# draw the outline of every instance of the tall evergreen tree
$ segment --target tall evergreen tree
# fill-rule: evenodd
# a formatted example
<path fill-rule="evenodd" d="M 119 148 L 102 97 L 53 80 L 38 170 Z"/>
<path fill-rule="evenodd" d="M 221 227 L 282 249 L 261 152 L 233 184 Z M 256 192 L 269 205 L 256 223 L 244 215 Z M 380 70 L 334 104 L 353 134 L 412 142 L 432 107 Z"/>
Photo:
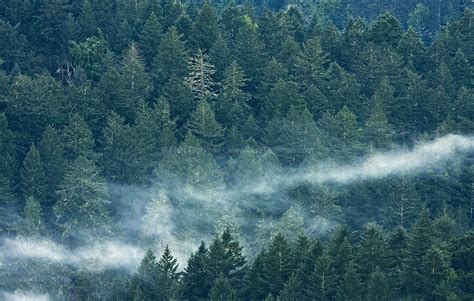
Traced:
<path fill-rule="evenodd" d="M 56 200 L 55 190 L 56 192 L 64 175 L 66 164 L 64 156 L 64 147 L 60 137 L 56 130 L 52 127 L 48 126 L 45 131 L 39 144 L 39 151 L 42 164 L 48 185 L 48 199 L 52 200 Z"/>
<path fill-rule="evenodd" d="M 218 147 L 222 144 L 222 139 L 224 134 L 224 130 L 220 124 L 215 120 L 215 116 L 213 111 L 211 107 L 206 98 L 203 98 L 198 105 L 195 111 L 191 115 L 187 128 L 198 138 L 204 143 L 203 146 L 208 149 L 212 151 L 216 151 Z"/>
<path fill-rule="evenodd" d="M 63 229 L 63 237 L 79 239 L 84 235 L 95 237 L 101 237 L 110 233 L 109 217 L 106 205 L 107 189 L 104 179 L 100 176 L 98 168 L 92 160 L 80 154 L 72 163 L 67 170 L 60 186 L 58 202 L 53 207 L 54 211 L 58 218 L 58 222 Z"/>
<path fill-rule="evenodd" d="M 27 237 L 43 235 L 45 232 L 45 224 L 41 207 L 39 203 L 35 201 L 34 197 L 31 196 L 27 198 L 25 206 L 23 212 L 23 216 L 21 221 L 16 228 L 17 232 L 20 236 Z"/>
<path fill-rule="evenodd" d="M 47 187 L 48 181 L 41 160 L 40 154 L 35 145 L 31 145 L 30 149 L 23 161 L 22 167 L 20 171 L 21 185 L 21 191 L 25 199 L 32 197 L 40 203 L 45 204 L 47 201 L 46 196 L 47 198 L 48 185 Z"/>
<path fill-rule="evenodd" d="M 162 34 L 162 28 L 159 22 L 157 17 L 153 11 L 146 21 L 140 33 L 138 45 L 143 55 L 143 59 L 145 63 L 145 66 L 149 69 L 152 65 L 157 55 Z"/>
<path fill-rule="evenodd" d="M 201 49 L 205 52 L 209 51 L 216 40 L 218 36 L 219 32 L 218 17 L 214 7 L 210 1 L 205 1 L 193 25 L 190 38 L 190 42 L 191 48 L 196 49 Z"/>

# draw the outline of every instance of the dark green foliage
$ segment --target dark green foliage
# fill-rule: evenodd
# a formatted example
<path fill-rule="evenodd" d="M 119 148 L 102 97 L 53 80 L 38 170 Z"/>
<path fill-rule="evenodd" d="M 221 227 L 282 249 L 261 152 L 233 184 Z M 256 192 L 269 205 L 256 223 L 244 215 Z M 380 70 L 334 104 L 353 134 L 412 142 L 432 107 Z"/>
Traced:
<path fill-rule="evenodd" d="M 41 161 L 40 154 L 35 145 L 32 145 L 24 160 L 23 159 L 22 167 L 20 172 L 21 184 L 21 191 L 24 199 L 31 197 L 39 202 L 44 203 L 48 203 L 46 199 L 48 188 L 48 181 Z"/>
<path fill-rule="evenodd" d="M 182 2 L 170 0 L 81 0 L 5 0 L 0 2 L 0 230 L 6 245 L 0 256 L 5 267 L 0 273 L 3 292 L 30 291 L 49 293 L 51 299 L 89 300 L 469 300 L 473 298 L 472 230 L 474 213 L 472 156 L 451 155 L 457 160 L 424 166 L 417 174 L 394 174 L 382 179 L 365 178 L 349 183 L 310 183 L 305 176 L 327 176 L 326 167 L 347 165 L 355 170 L 369 158 L 383 152 L 410 150 L 415 144 L 451 134 L 473 135 L 474 123 L 472 4 L 467 1 L 324 1 Z M 59 261 L 6 255 L 15 237 L 64 244 L 64 253 L 88 243 L 105 244 L 115 239 L 155 251 L 160 244 L 172 244 L 175 257 L 167 246 L 159 260 L 149 251 L 133 278 L 127 269 L 103 268 L 94 261 L 78 267 L 82 254 Z M 225 225 L 238 229 L 236 234 L 226 229 L 192 255 L 186 266 L 187 247 Z M 143 239 L 143 212 L 154 216 L 149 230 L 161 234 Z M 156 198 L 166 200 L 149 209 L 148 200 Z M 98 256 L 114 258 L 108 249 Z"/>

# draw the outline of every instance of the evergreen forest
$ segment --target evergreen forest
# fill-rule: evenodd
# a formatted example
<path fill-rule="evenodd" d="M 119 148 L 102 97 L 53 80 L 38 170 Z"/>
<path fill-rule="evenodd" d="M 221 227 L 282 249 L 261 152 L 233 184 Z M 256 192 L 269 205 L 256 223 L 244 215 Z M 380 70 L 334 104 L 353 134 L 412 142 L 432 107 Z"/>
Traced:
<path fill-rule="evenodd" d="M 153 300 L 263 300 L 268 301 L 333 300 L 474 301 L 474 2 L 467 0 L 220 0 L 210 1 L 142 0 L 0 0 L 0 300 L 116 300 L 148 301 Z"/>

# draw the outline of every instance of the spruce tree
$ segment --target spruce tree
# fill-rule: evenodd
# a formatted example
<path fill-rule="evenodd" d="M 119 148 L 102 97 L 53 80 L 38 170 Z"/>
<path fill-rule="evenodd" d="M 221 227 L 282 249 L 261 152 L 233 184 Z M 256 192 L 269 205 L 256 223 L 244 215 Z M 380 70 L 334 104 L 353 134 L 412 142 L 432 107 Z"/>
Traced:
<path fill-rule="evenodd" d="M 229 300 L 227 301 L 237 300 L 236 297 L 236 293 L 222 273 L 221 272 L 214 282 L 210 290 L 208 300 L 213 301 L 220 301 Z"/>
<path fill-rule="evenodd" d="M 23 161 L 21 170 L 20 171 L 21 187 L 21 191 L 25 199 L 32 197 L 36 200 L 42 204 L 47 203 L 48 181 L 41 160 L 40 154 L 35 145 L 32 144 L 29 151 Z"/>
<path fill-rule="evenodd" d="M 212 283 L 209 282 L 206 261 L 207 263 L 207 255 L 208 251 L 203 241 L 201 244 L 199 248 L 196 252 L 192 254 L 188 260 L 187 266 L 184 271 L 182 280 L 183 286 L 183 296 L 187 299 L 191 300 L 195 300 L 204 299 L 208 297 L 208 293 L 211 287 Z"/>
<path fill-rule="evenodd" d="M 125 90 L 125 99 L 127 100 L 124 117 L 126 117 L 129 122 L 134 122 L 140 102 L 147 101 L 152 89 L 153 91 L 151 80 L 145 70 L 140 53 L 136 45 L 132 43 L 128 49 L 122 61 L 122 67 L 121 71 Z"/>
<path fill-rule="evenodd" d="M 155 88 L 157 89 L 167 83 L 173 75 L 176 75 L 179 79 L 187 74 L 187 65 L 188 55 L 183 42 L 175 27 L 171 27 L 162 37 L 159 44 L 158 53 L 154 63 L 153 71 L 154 83 Z"/>
<path fill-rule="evenodd" d="M 201 49 L 198 49 L 196 55 L 191 58 L 189 62 L 189 68 L 190 72 L 186 78 L 186 82 L 190 88 L 191 92 L 194 94 L 196 98 L 200 100 L 204 98 L 211 99 L 217 97 L 216 88 L 216 84 L 212 78 L 213 74 L 215 73 L 215 69 L 213 65 L 209 61 L 209 56 L 203 53 Z"/>
<path fill-rule="evenodd" d="M 195 111 L 191 115 L 190 119 L 186 127 L 198 138 L 203 142 L 203 146 L 207 149 L 211 151 L 217 151 L 222 144 L 222 139 L 224 134 L 224 130 L 220 124 L 216 121 L 214 113 L 209 103 L 205 97 L 199 103 Z"/>
<path fill-rule="evenodd" d="M 301 288 L 302 284 L 299 280 L 297 276 L 293 274 L 288 280 L 285 284 L 279 295 L 280 300 L 283 301 L 294 301 L 301 300 L 302 294 Z"/>
<path fill-rule="evenodd" d="M 13 190 L 14 180 L 13 182 L 14 177 L 16 162 L 15 158 L 16 156 L 16 148 L 14 142 L 15 136 L 9 128 L 7 119 L 4 113 L 0 113 L 0 157 L 2 158 L 0 161 L 0 201 L 2 208 L 6 208 L 10 205 L 14 205 L 14 195 Z"/>
<path fill-rule="evenodd" d="M 21 236 L 25 237 L 29 237 L 38 235 L 43 235 L 45 232 L 45 224 L 41 207 L 39 203 L 31 196 L 27 198 L 25 206 L 23 210 L 23 214 L 22 219 L 16 228 L 17 233 Z"/>
<path fill-rule="evenodd" d="M 267 255 L 265 261 L 266 261 L 264 269 L 264 281 L 268 284 L 269 292 L 277 296 L 282 289 L 284 285 L 291 275 L 292 271 L 291 266 L 291 251 L 287 241 L 285 237 L 281 234 L 277 234 L 273 239 L 271 245 L 269 246 Z"/>
<path fill-rule="evenodd" d="M 190 38 L 190 42 L 191 48 L 196 49 L 201 49 L 205 52 L 209 51 L 216 40 L 219 32 L 218 17 L 213 5 L 212 5 L 210 1 L 205 1 L 193 25 Z"/>
<path fill-rule="evenodd" d="M 156 257 L 151 250 L 147 250 L 138 268 L 137 274 L 133 276 L 132 283 L 132 293 L 134 297 L 134 300 L 153 300 L 159 298 L 160 296 L 158 289 L 159 281 L 159 274 L 158 265 L 156 261 Z"/>
<path fill-rule="evenodd" d="M 157 267 L 159 271 L 158 285 L 160 292 L 161 298 L 168 300 L 176 298 L 178 286 L 178 271 L 177 273 L 178 266 L 177 259 L 173 257 L 169 248 L 167 244 L 165 249 L 160 259 L 157 264 Z"/>
<path fill-rule="evenodd" d="M 65 151 L 65 156 L 68 160 L 72 161 L 79 157 L 79 156 L 83 156 L 89 159 L 95 159 L 95 155 L 93 149 L 94 145 L 94 141 L 92 133 L 83 118 L 77 114 L 71 115 L 68 125 L 64 128 L 63 135 L 63 139 Z"/>
<path fill-rule="evenodd" d="M 157 17 L 153 11 L 146 21 L 140 33 L 138 45 L 142 54 L 143 54 L 143 58 L 145 65 L 149 70 L 155 60 L 156 56 L 158 52 L 160 42 L 162 34 L 162 28 L 159 22 Z"/>
<path fill-rule="evenodd" d="M 64 156 L 64 147 L 60 137 L 56 130 L 52 127 L 48 126 L 45 131 L 39 144 L 39 151 L 42 164 L 48 184 L 48 198 L 51 200 L 55 200 L 57 196 L 55 194 L 64 175 L 66 164 Z"/>
<path fill-rule="evenodd" d="M 83 235 L 88 235 L 94 237 L 101 237 L 110 233 L 109 221 L 109 217 L 106 205 L 107 197 L 107 189 L 105 181 L 101 176 L 97 167 L 93 161 L 86 157 L 79 155 L 70 165 L 65 174 L 59 190 L 59 199 L 53 208 L 58 220 L 58 224 L 62 227 L 64 237 L 80 238 Z"/>
<path fill-rule="evenodd" d="M 362 284 L 360 279 L 352 262 L 350 262 L 338 285 L 337 296 L 337 300 L 360 300 L 361 296 Z"/>
<path fill-rule="evenodd" d="M 386 301 L 390 300 L 390 286 L 387 278 L 384 272 L 382 272 L 379 268 L 375 268 L 377 269 L 371 273 L 368 279 L 367 284 L 367 300 L 377 300 Z"/>

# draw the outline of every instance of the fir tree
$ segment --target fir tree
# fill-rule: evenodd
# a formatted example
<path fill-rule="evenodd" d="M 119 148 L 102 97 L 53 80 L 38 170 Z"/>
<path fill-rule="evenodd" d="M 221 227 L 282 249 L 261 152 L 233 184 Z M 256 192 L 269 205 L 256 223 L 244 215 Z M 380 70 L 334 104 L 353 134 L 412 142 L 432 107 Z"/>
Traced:
<path fill-rule="evenodd" d="M 104 180 L 100 175 L 97 167 L 92 160 L 80 155 L 72 163 L 67 170 L 60 186 L 59 195 L 59 199 L 53 208 L 59 223 L 63 229 L 63 236 L 68 237 L 73 237 L 79 235 L 84 235 L 82 231 L 87 231 L 86 233 L 94 237 L 100 237 L 109 233 L 109 217 L 106 206 L 107 188 Z"/>
<path fill-rule="evenodd" d="M 189 68 L 190 72 L 186 78 L 186 82 L 190 88 L 191 92 L 195 95 L 196 98 L 200 100 L 206 97 L 210 99 L 217 97 L 217 93 L 215 92 L 216 84 L 213 80 L 212 77 L 215 72 L 214 66 L 209 62 L 209 57 L 200 50 L 202 49 L 198 49 L 197 53 L 189 62 Z"/>
<path fill-rule="evenodd" d="M 93 151 L 94 144 L 93 135 L 88 126 L 82 117 L 77 114 L 75 114 L 70 117 L 69 123 L 65 128 L 63 132 L 63 137 L 65 152 L 65 156 L 69 161 L 75 160 L 78 156 L 83 156 L 89 159 L 94 159 L 95 155 Z"/>
<path fill-rule="evenodd" d="M 205 98 L 200 101 L 196 110 L 192 113 L 189 121 L 187 127 L 196 137 L 203 141 L 204 147 L 212 151 L 216 151 L 221 144 L 224 133 L 224 129 L 222 127 L 215 119 L 214 113 L 207 100 Z"/>
<path fill-rule="evenodd" d="M 20 171 L 21 185 L 21 191 L 25 199 L 32 197 L 39 202 L 44 203 L 48 202 L 46 198 L 48 189 L 48 180 L 44 171 L 39 152 L 35 146 L 36 145 L 31 145 L 30 149 L 23 161 L 22 167 Z"/>
<path fill-rule="evenodd" d="M 151 12 L 142 29 L 140 33 L 139 41 L 138 45 L 141 51 L 146 67 L 150 68 L 155 60 L 156 56 L 158 52 L 160 42 L 162 34 L 162 28 L 155 13 Z"/>
<path fill-rule="evenodd" d="M 193 25 L 191 33 L 190 42 L 192 49 L 201 49 L 205 52 L 209 51 L 216 40 L 218 36 L 219 31 L 218 18 L 213 5 L 209 1 L 205 1 Z"/>
<path fill-rule="evenodd" d="M 23 218 L 17 227 L 17 232 L 20 236 L 29 237 L 37 235 L 41 235 L 45 233 L 45 223 L 43 217 L 42 210 L 40 204 L 31 196 L 27 198 L 25 206 L 23 212 Z"/>

